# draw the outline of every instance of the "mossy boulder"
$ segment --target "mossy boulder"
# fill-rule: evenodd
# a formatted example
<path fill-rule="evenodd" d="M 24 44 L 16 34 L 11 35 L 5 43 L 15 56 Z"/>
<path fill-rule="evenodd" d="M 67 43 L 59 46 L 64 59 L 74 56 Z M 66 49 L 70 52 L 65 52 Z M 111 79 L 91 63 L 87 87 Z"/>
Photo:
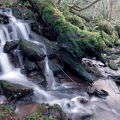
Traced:
<path fill-rule="evenodd" d="M 99 26 L 99 30 L 102 31 L 103 31 L 107 34 L 112 35 L 114 30 L 114 29 L 110 23 L 104 20 L 105 21 L 100 21 Z"/>
<path fill-rule="evenodd" d="M 112 60 L 115 60 L 119 57 L 117 55 L 113 54 L 110 56 L 111 61 Z"/>
<path fill-rule="evenodd" d="M 118 66 L 116 64 L 113 60 L 109 60 L 108 63 L 109 67 L 114 70 L 118 70 Z"/>
<path fill-rule="evenodd" d="M 114 45 L 118 45 L 118 38 L 115 34 L 111 35 L 106 34 L 104 31 L 100 31 L 101 38 L 104 40 L 105 44 L 109 47 L 113 47 Z"/>
<path fill-rule="evenodd" d="M 117 32 L 119 36 L 120 39 L 120 25 L 116 25 L 115 28 L 115 29 Z"/>
<path fill-rule="evenodd" d="M 17 7 L 12 7 L 12 12 L 13 16 L 14 16 L 19 19 L 34 19 L 34 13 L 30 10 L 29 9 L 24 7 L 25 6 L 20 6 L 19 4 L 19 8 Z"/>
<path fill-rule="evenodd" d="M 53 42 L 41 36 L 40 37 L 42 41 L 44 41 L 45 46 L 47 51 L 47 55 L 50 59 L 51 58 L 55 57 L 59 49 L 58 48 L 56 44 L 54 43 L 56 42 Z"/>
<path fill-rule="evenodd" d="M 33 93 L 33 90 L 25 87 L 21 85 L 8 82 L 9 81 L 0 80 L 1 85 L 5 95 L 6 95 L 7 98 L 10 98 L 10 100 L 17 98 L 18 99 L 28 94 Z"/>
<path fill-rule="evenodd" d="M 17 48 L 19 41 L 18 40 L 15 40 L 11 41 L 6 41 L 4 48 L 4 52 L 8 52 L 12 50 L 13 49 Z"/>
<path fill-rule="evenodd" d="M 28 41 L 24 39 L 20 39 L 19 42 L 19 47 L 23 54 L 25 56 L 32 61 L 36 61 L 43 60 L 44 59 L 46 55 L 45 54 L 38 45 L 32 42 Z"/>

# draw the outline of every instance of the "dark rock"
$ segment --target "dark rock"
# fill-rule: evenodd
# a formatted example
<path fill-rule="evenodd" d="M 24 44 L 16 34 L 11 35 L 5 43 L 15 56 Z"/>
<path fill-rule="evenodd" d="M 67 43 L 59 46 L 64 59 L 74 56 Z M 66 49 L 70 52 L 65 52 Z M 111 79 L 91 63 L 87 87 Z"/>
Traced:
<path fill-rule="evenodd" d="M 47 52 L 47 56 L 50 58 L 51 58 L 55 57 L 59 49 L 58 48 L 55 42 L 53 42 L 47 39 L 42 36 L 40 36 L 36 34 L 33 32 L 31 32 L 30 36 L 33 38 L 37 41 L 41 43 L 45 44 Z"/>
<path fill-rule="evenodd" d="M 33 80 L 32 81 L 37 84 L 40 85 L 44 85 L 45 81 L 42 77 L 38 76 L 33 77 Z"/>
<path fill-rule="evenodd" d="M 47 51 L 47 55 L 50 59 L 51 58 L 55 57 L 58 51 L 58 48 L 54 42 L 52 42 L 45 38 L 41 36 L 41 37 L 45 44 Z"/>
<path fill-rule="evenodd" d="M 61 72 L 61 69 L 63 69 L 63 67 L 60 63 L 59 60 L 54 59 L 50 59 L 52 60 L 49 60 L 48 64 L 50 69 L 53 71 L 54 75 L 55 75 Z M 59 66 L 59 67 L 58 68 L 58 66 Z"/>
<path fill-rule="evenodd" d="M 13 40 L 15 41 L 6 41 L 4 48 L 5 53 L 6 52 L 9 52 L 10 51 L 18 46 L 18 42 L 20 41 L 16 40 Z"/>
<path fill-rule="evenodd" d="M 25 66 L 24 66 L 27 72 L 31 72 L 32 71 L 37 70 L 37 66 L 36 66 L 35 62 L 34 62 L 27 60 L 26 61 Z"/>
<path fill-rule="evenodd" d="M 17 98 L 18 99 L 24 96 L 33 92 L 33 90 L 25 87 L 24 86 L 12 83 L 9 83 L 11 82 L 1 80 L 0 83 L 1 81 L 1 85 L 4 92 L 7 98 L 9 98 L 11 100 Z"/>
<path fill-rule="evenodd" d="M 45 65 L 45 61 L 37 61 L 37 65 L 40 70 L 42 71 L 44 69 Z"/>
<path fill-rule="evenodd" d="M 24 55 L 28 58 L 33 61 L 37 61 L 42 60 L 44 59 L 46 55 L 45 54 L 40 48 L 38 45 L 32 42 L 28 41 L 24 39 L 20 39 L 19 42 L 19 46 L 22 51 L 23 55 Z"/>
<path fill-rule="evenodd" d="M 113 60 L 109 60 L 109 62 L 108 63 L 110 68 L 114 70 L 118 70 L 118 66 L 116 64 Z"/>
<path fill-rule="evenodd" d="M 82 64 L 85 70 L 93 76 L 97 78 L 100 78 L 102 76 L 101 73 L 94 64 L 90 61 L 83 61 Z"/>

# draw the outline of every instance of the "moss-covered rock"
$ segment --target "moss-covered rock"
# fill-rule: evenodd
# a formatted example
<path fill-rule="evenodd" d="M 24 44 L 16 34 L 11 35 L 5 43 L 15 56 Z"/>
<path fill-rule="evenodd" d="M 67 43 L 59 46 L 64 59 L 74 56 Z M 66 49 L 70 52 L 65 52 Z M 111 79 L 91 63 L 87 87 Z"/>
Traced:
<path fill-rule="evenodd" d="M 64 112 L 63 112 L 61 107 L 58 105 L 51 106 L 47 104 L 42 104 L 38 110 L 37 110 L 35 114 L 30 115 L 27 119 L 30 120 L 34 119 L 37 120 L 43 118 L 41 119 L 51 120 L 55 120 L 53 119 L 57 120 L 55 119 L 64 120 L 65 120 L 65 116 Z M 49 116 L 48 114 L 49 112 Z"/>
<path fill-rule="evenodd" d="M 116 25 L 115 28 L 115 29 L 117 32 L 119 36 L 120 39 L 120 25 Z"/>
<path fill-rule="evenodd" d="M 57 45 L 53 42 L 41 36 L 40 37 L 42 41 L 44 41 L 45 46 L 47 51 L 47 55 L 50 59 L 51 58 L 55 57 L 59 49 L 58 49 Z"/>
<path fill-rule="evenodd" d="M 110 23 L 106 21 L 100 21 L 99 26 L 99 30 L 102 31 L 103 31 L 107 34 L 112 35 L 114 30 L 114 29 Z"/>
<path fill-rule="evenodd" d="M 108 63 L 109 67 L 114 70 L 118 70 L 118 66 L 116 64 L 113 60 L 109 60 Z"/>
<path fill-rule="evenodd" d="M 104 40 L 105 44 L 109 47 L 113 47 L 113 46 L 118 44 L 117 41 L 118 43 L 118 38 L 115 34 L 111 35 L 106 34 L 104 31 L 100 31 L 101 38 Z"/>
<path fill-rule="evenodd" d="M 19 42 L 19 47 L 21 50 L 24 56 L 25 56 L 29 59 L 33 61 L 37 61 L 42 60 L 44 59 L 46 55 L 45 54 L 38 45 L 32 42 L 28 41 L 24 39 L 20 39 Z"/>
<path fill-rule="evenodd" d="M 33 92 L 33 90 L 25 87 L 21 85 L 16 84 L 8 82 L 9 81 L 0 80 L 0 81 L 2 88 L 3 89 L 6 96 L 8 98 L 11 100 L 16 98 L 20 98 L 24 96 Z"/>
<path fill-rule="evenodd" d="M 4 48 L 4 52 L 8 52 L 12 50 L 13 49 L 17 48 L 19 41 L 18 40 L 15 40 L 11 41 L 6 41 Z"/>
<path fill-rule="evenodd" d="M 106 47 L 103 51 L 103 53 L 110 54 L 111 53 L 111 49 L 107 47 L 107 49 Z"/>
<path fill-rule="evenodd" d="M 111 61 L 112 60 L 115 60 L 119 57 L 117 55 L 113 54 L 110 56 Z"/>

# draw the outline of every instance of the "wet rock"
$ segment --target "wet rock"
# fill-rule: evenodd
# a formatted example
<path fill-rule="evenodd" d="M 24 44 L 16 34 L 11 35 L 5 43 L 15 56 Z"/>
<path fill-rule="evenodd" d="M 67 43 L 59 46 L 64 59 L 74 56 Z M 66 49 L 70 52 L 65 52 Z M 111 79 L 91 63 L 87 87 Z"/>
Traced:
<path fill-rule="evenodd" d="M 15 48 L 17 48 L 19 40 L 18 42 L 18 40 L 15 40 L 11 41 L 6 41 L 4 48 L 4 52 L 8 52 Z"/>
<path fill-rule="evenodd" d="M 32 104 L 22 105 L 17 106 L 15 112 L 18 116 L 18 117 L 25 118 L 29 117 L 30 115 L 36 113 L 36 112 L 38 109 L 40 105 L 35 103 L 30 103 Z M 32 108 L 32 109 L 31 110 L 31 108 Z"/>
<path fill-rule="evenodd" d="M 24 96 L 33 92 L 33 90 L 25 87 L 21 85 L 16 84 L 1 80 L 0 82 L 5 95 L 9 100 L 10 102 L 12 99 L 16 99 L 17 98 L 18 99 Z"/>
<path fill-rule="evenodd" d="M 43 44 L 45 44 L 47 52 L 47 56 L 50 58 L 51 58 L 55 57 L 59 49 L 58 48 L 55 42 L 53 42 L 47 39 L 42 36 L 38 36 L 40 35 L 33 33 L 35 32 L 31 32 L 30 35 L 31 38 L 33 38 L 37 41 Z"/>
<path fill-rule="evenodd" d="M 45 80 L 40 76 L 37 76 L 33 77 L 32 83 L 33 81 L 35 84 L 42 85 L 44 86 L 45 82 Z"/>
<path fill-rule="evenodd" d="M 42 61 L 38 61 L 36 62 L 39 69 L 40 70 L 42 71 L 44 69 L 45 65 L 45 61 L 44 60 Z"/>
<path fill-rule="evenodd" d="M 94 64 L 90 61 L 83 61 L 82 64 L 84 68 L 88 73 L 97 78 L 99 78 L 103 75 L 101 73 Z"/>
<path fill-rule="evenodd" d="M 109 67 L 114 70 L 118 70 L 118 66 L 116 64 L 113 60 L 109 60 L 108 63 Z"/>
<path fill-rule="evenodd" d="M 117 55 L 113 54 L 110 56 L 111 61 L 112 60 L 115 60 L 119 57 Z"/>
<path fill-rule="evenodd" d="M 7 100 L 7 99 L 4 95 L 0 95 L 0 105 L 4 104 Z"/>
<path fill-rule="evenodd" d="M 23 6 L 19 6 L 19 10 L 18 7 L 12 7 L 12 12 L 13 16 L 14 16 L 19 19 L 33 19 L 34 17 L 34 15 L 32 11 L 28 9 Z"/>
<path fill-rule="evenodd" d="M 54 74 L 55 75 L 61 72 L 61 69 L 63 69 L 63 67 L 60 63 L 59 60 L 53 59 L 51 59 L 51 61 L 50 59 L 48 63 L 50 68 L 53 72 Z"/>
<path fill-rule="evenodd" d="M 58 51 L 58 48 L 54 42 L 52 42 L 49 40 L 43 37 L 41 37 L 45 44 L 47 51 L 47 55 L 50 59 L 51 58 L 55 57 Z"/>
<path fill-rule="evenodd" d="M 31 72 L 32 71 L 37 70 L 37 66 L 36 66 L 35 62 L 29 61 L 31 60 L 26 60 L 25 65 L 26 66 L 24 66 L 27 72 Z"/>
<path fill-rule="evenodd" d="M 24 39 L 20 39 L 19 42 L 19 46 L 22 51 L 23 55 L 30 59 L 30 60 L 35 61 L 43 60 L 44 59 L 46 55 L 45 54 L 40 48 L 38 45 L 32 42 L 28 41 Z"/>

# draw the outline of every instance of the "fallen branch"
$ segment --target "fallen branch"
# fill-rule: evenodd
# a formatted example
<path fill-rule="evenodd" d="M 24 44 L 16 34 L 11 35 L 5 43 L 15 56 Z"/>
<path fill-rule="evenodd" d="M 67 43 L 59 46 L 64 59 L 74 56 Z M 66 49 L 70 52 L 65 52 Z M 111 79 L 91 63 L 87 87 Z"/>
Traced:
<path fill-rule="evenodd" d="M 75 82 L 72 78 L 68 76 L 58 64 L 55 65 L 61 69 L 61 70 L 65 75 L 66 76 L 74 83 L 78 85 L 79 84 Z"/>

